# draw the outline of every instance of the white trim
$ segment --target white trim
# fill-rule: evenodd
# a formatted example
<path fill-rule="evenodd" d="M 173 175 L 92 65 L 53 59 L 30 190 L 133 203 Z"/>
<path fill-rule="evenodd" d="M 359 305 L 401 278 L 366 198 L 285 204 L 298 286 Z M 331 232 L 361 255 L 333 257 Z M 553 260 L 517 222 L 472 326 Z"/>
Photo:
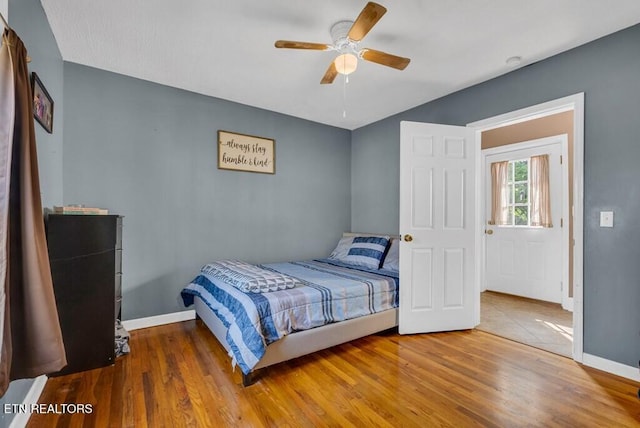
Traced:
<path fill-rule="evenodd" d="M 573 297 L 566 297 L 566 301 L 563 294 L 563 298 L 562 307 L 563 309 L 570 312 L 574 312 L 574 301 Z"/>
<path fill-rule="evenodd" d="M 128 331 L 147 328 L 157 326 L 179 322 L 195 319 L 195 310 L 189 310 L 185 311 L 177 312 L 172 313 L 148 317 L 122 321 L 123 327 Z"/>
<path fill-rule="evenodd" d="M 562 308 L 573 313 L 573 297 L 569 297 L 570 267 L 570 253 L 569 249 L 571 244 L 570 242 L 569 223 L 571 202 L 569 198 L 569 183 L 568 146 L 568 135 L 563 133 L 562 156 L 563 161 L 562 164 L 562 217 L 565 224 L 562 227 L 562 248 L 561 252 L 562 256 Z"/>
<path fill-rule="evenodd" d="M 485 131 L 571 110 L 574 111 L 573 129 L 574 133 L 573 162 L 574 160 L 573 183 L 574 189 L 573 196 L 573 226 L 574 234 L 573 271 L 574 286 L 573 301 L 573 320 L 574 326 L 573 359 L 578 362 L 583 362 L 583 280 L 584 250 L 583 246 L 584 186 L 584 93 L 579 93 L 562 98 L 467 124 L 476 131 L 476 140 L 479 145 L 481 141 L 481 133 Z M 483 216 L 477 216 L 477 228 L 478 240 L 481 240 L 481 235 L 484 231 Z M 477 321 L 480 322 L 480 305 L 477 304 Z M 485 265 L 484 253 L 482 253 L 480 270 Z M 477 280 L 477 293 L 480 294 L 481 284 Z M 476 181 L 484 180 L 482 176 L 476 175 Z M 478 169 L 478 174 L 482 173 Z"/>
<path fill-rule="evenodd" d="M 574 246 L 573 259 L 574 267 L 573 271 L 574 289 L 573 297 L 574 337 L 574 349 L 573 356 L 575 360 L 579 362 L 583 361 L 583 325 L 584 321 L 583 304 L 583 295 L 584 231 L 584 137 L 584 93 L 574 95 L 574 143 L 573 184 L 574 188 L 573 221 L 573 230 Z"/>
<path fill-rule="evenodd" d="M 467 124 L 468 127 L 477 128 L 483 131 L 494 129 L 548 116 L 548 115 L 561 113 L 566 111 L 575 110 L 576 103 L 580 102 L 584 103 L 584 92 L 532 106 L 500 115 L 484 119 Z"/>
<path fill-rule="evenodd" d="M 46 375 L 41 375 L 35 379 L 31 386 L 22 403 L 30 408 L 32 404 L 37 404 L 48 379 Z M 25 428 L 31 416 L 31 412 L 26 412 L 24 413 L 16 413 L 14 417 L 9 424 L 9 428 Z"/>
<path fill-rule="evenodd" d="M 586 353 L 583 353 L 583 365 L 594 368 L 638 382 L 640 382 L 640 373 L 637 367 L 628 366 L 617 362 Z"/>

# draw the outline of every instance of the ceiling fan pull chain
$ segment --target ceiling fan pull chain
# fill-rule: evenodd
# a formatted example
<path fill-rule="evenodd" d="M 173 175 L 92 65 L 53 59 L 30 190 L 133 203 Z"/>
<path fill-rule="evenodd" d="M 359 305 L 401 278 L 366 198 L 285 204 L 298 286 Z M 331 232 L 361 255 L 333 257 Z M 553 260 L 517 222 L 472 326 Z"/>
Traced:
<path fill-rule="evenodd" d="M 347 113 L 346 108 L 347 97 L 346 96 L 346 85 L 348 82 L 348 75 L 344 75 L 343 88 L 343 118 L 346 118 Z"/>

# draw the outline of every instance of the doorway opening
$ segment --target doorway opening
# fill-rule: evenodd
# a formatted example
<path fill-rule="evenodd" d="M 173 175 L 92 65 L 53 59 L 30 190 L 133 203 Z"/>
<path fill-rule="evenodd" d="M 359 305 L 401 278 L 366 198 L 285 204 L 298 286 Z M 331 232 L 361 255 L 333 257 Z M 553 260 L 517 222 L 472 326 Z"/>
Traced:
<path fill-rule="evenodd" d="M 484 188 L 485 204 L 485 273 L 481 296 L 481 322 L 476 328 L 568 357 L 572 356 L 573 325 L 571 309 L 572 295 L 569 285 L 569 212 L 567 155 L 569 142 L 568 134 L 547 137 L 524 142 L 517 141 L 528 135 L 552 132 L 559 129 L 570 130 L 574 112 L 570 111 L 501 129 L 506 144 L 481 150 L 486 172 Z M 490 133 L 483 133 L 483 148 L 497 142 Z M 524 125 L 532 131 L 521 130 Z"/>
<path fill-rule="evenodd" d="M 478 216 L 477 232 L 479 272 L 477 308 L 477 321 L 480 329 L 493 328 L 496 334 L 572 358 L 578 362 L 582 362 L 583 346 L 582 341 L 583 321 L 582 296 L 583 164 L 583 154 L 584 94 L 578 94 L 564 98 L 469 124 L 475 130 L 483 155 L 478 157 L 477 189 L 478 193 L 477 212 L 482 214 Z M 487 283 L 487 276 L 491 273 L 490 258 L 486 246 L 491 236 L 485 233 L 489 230 L 486 182 L 487 170 L 487 155 L 513 150 L 513 144 L 560 134 L 568 134 L 568 146 L 565 165 L 568 182 L 565 187 L 567 204 L 560 221 L 565 233 L 562 246 L 563 258 L 562 300 L 547 303 L 525 293 L 515 296 L 506 289 L 497 289 L 500 293 L 491 292 L 492 285 Z M 507 268 L 509 263 L 509 246 L 502 249 Z M 539 267 L 531 271 L 539 272 Z M 543 332 L 550 335 L 542 337 Z"/>
<path fill-rule="evenodd" d="M 567 357 L 572 359 L 573 337 L 573 313 L 563 309 L 560 304 L 487 290 L 481 293 L 481 321 L 476 329 L 509 339 L 517 342 Z"/>

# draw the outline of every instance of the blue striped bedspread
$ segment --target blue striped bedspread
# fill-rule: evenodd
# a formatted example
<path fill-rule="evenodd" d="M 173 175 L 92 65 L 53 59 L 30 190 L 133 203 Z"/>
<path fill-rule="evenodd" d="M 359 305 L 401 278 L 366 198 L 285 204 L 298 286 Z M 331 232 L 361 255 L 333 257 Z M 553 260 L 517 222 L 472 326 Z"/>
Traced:
<path fill-rule="evenodd" d="M 202 271 L 181 293 L 185 306 L 193 305 L 195 295 L 200 297 L 217 316 L 227 328 L 226 339 L 231 348 L 230 355 L 234 364 L 238 365 L 244 374 L 248 374 L 264 354 L 267 345 L 292 332 L 309 329 L 331 323 L 356 318 L 398 307 L 398 277 L 396 272 L 382 270 L 372 271 L 365 268 L 354 268 L 334 260 L 323 259 L 319 260 L 264 264 L 259 267 L 291 276 L 300 280 L 301 284 L 293 288 L 263 293 L 245 293 Z"/>

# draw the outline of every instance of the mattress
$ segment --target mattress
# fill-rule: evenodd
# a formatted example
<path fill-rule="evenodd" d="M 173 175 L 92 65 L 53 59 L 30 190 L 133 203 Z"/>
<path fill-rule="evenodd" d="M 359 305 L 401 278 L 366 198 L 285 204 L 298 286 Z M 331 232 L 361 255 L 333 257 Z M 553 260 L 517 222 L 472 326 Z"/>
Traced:
<path fill-rule="evenodd" d="M 200 297 L 222 322 L 227 329 L 226 339 L 231 349 L 230 354 L 234 364 L 238 365 L 244 374 L 248 374 L 264 354 L 268 345 L 288 334 L 388 310 L 398 307 L 398 272 L 362 268 L 327 259 L 266 264 L 257 266 L 297 279 L 299 283 L 293 288 L 262 293 L 247 293 L 211 275 L 204 268 L 182 291 L 181 295 L 186 306 L 190 306 L 195 296 Z"/>

